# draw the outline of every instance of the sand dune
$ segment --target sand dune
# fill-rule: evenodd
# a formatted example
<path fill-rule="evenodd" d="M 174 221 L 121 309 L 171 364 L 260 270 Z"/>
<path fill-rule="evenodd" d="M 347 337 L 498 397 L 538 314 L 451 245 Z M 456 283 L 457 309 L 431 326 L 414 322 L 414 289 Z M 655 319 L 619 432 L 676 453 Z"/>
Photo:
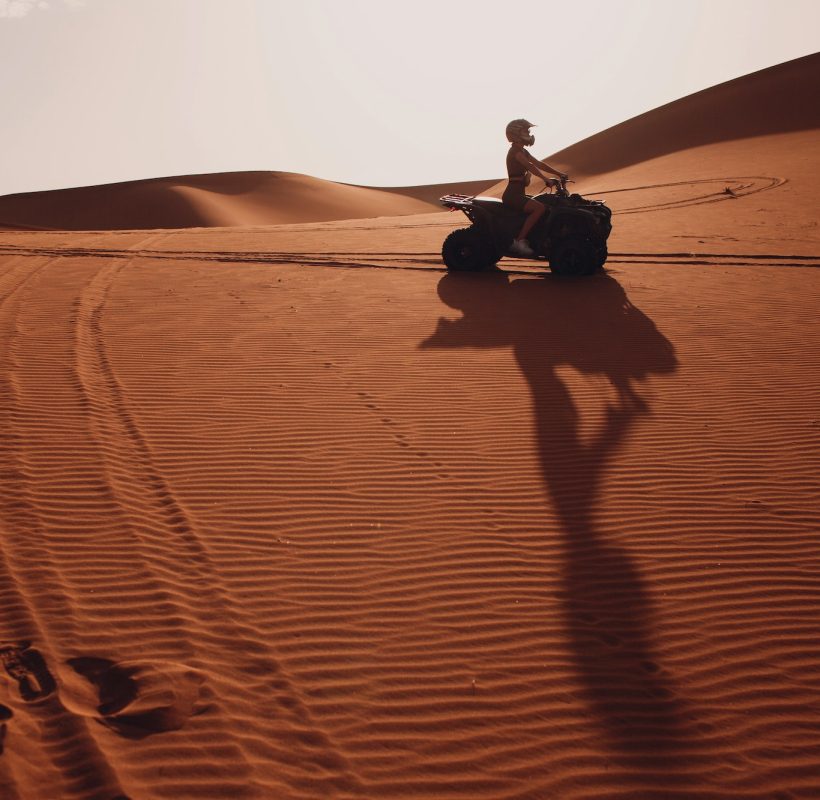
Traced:
<path fill-rule="evenodd" d="M 483 194 L 486 190 L 494 185 L 498 181 L 494 180 L 482 180 L 406 187 L 386 188 L 381 188 L 382 191 L 398 194 L 422 200 L 433 205 L 436 209 L 440 209 L 439 200 L 443 195 L 452 192 L 456 192 L 468 195 L 476 195 Z"/>
<path fill-rule="evenodd" d="M 766 69 L 710 88 L 670 103 L 605 130 L 545 158 L 552 166 L 565 170 L 575 179 L 614 172 L 632 165 L 644 164 L 665 155 L 727 142 L 780 134 L 820 129 L 820 105 L 815 101 L 820 92 L 820 54 L 815 54 Z M 506 184 L 506 180 L 497 183 L 481 194 L 500 197 Z M 533 192 L 541 188 L 533 183 Z"/>
<path fill-rule="evenodd" d="M 815 100 L 820 94 L 820 52 L 757 72 L 693 94 L 603 131 L 551 156 L 555 161 L 568 167 L 573 174 L 585 175 L 607 172 L 664 155 L 713 143 L 820 128 L 820 105 Z"/>
<path fill-rule="evenodd" d="M 433 186 L 381 189 L 341 184 L 299 174 L 276 172 L 246 172 L 173 177 L 0 197 L 0 228 L 28 229 L 96 230 L 247 226 L 425 213 L 438 208 L 437 199 L 452 186 Z M 493 181 L 456 184 L 456 190 L 476 193 Z"/>
<path fill-rule="evenodd" d="M 105 230 L 253 226 L 426 213 L 437 207 L 438 198 L 448 192 L 500 196 L 506 182 L 487 180 L 425 186 L 378 188 L 340 184 L 304 175 L 280 172 L 246 172 L 171 177 L 0 197 L 0 229 Z M 704 90 L 603 131 L 549 157 L 552 164 L 568 170 L 577 178 L 611 171 L 685 149 L 742 138 L 820 128 L 820 110 L 814 98 L 820 93 L 820 54 L 815 54 Z"/>
<path fill-rule="evenodd" d="M 616 211 L 607 273 L 588 280 L 554 281 L 537 262 L 503 260 L 497 273 L 447 275 L 438 256 L 443 238 L 464 219 L 445 213 L 224 229 L 112 232 L 10 231 L 0 234 L 0 586 L 0 796 L 25 800 L 202 797 L 368 800 L 598 800 L 602 798 L 813 798 L 820 792 L 820 641 L 817 533 L 820 528 L 818 135 L 807 122 L 782 132 L 701 143 L 584 178 L 581 189 L 604 196 Z"/>

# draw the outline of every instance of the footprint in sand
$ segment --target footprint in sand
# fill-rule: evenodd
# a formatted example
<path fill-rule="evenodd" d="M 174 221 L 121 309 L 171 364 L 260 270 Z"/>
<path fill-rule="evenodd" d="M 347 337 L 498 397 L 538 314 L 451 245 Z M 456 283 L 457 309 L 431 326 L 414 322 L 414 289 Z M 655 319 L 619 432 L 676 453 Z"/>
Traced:
<path fill-rule="evenodd" d="M 30 642 L 23 642 L 18 644 L 0 644 L 0 662 L 9 676 L 17 682 L 20 695 L 28 703 L 50 695 L 57 688 L 54 678 L 48 669 L 42 654 L 31 646 Z"/>
<path fill-rule="evenodd" d="M 92 657 L 76 657 L 68 660 L 60 675 L 60 699 L 66 708 L 76 714 L 93 718 L 128 739 L 140 739 L 153 734 L 182 728 L 189 717 L 206 710 L 200 696 L 204 677 L 199 671 L 182 664 L 170 662 L 125 661 L 117 663 L 107 659 Z"/>
<path fill-rule="evenodd" d="M 7 674 L 16 682 L 20 696 L 27 702 L 32 702 L 50 695 L 56 687 L 55 681 L 47 667 L 42 654 L 31 646 L 30 642 L 0 644 L 0 660 Z M 13 715 L 13 711 L 4 704 L 0 704 L 0 756 L 4 751 L 5 743 L 8 727 L 6 723 Z"/>

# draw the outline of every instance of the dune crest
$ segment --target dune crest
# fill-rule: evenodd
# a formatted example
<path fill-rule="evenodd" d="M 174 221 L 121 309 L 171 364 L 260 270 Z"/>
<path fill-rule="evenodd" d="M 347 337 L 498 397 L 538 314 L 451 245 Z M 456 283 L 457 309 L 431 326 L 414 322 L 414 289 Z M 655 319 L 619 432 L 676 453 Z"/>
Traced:
<path fill-rule="evenodd" d="M 607 129 L 550 156 L 555 161 L 569 166 L 574 173 L 588 175 L 616 169 L 678 151 L 719 142 L 820 128 L 820 52 L 768 68 L 690 95 Z"/>

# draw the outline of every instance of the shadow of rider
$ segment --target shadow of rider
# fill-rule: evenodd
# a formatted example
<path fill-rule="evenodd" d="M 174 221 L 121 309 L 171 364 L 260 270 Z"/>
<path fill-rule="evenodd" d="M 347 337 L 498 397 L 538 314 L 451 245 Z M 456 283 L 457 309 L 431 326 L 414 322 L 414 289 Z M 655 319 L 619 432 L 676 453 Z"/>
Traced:
<path fill-rule="evenodd" d="M 444 303 L 464 313 L 459 320 L 442 319 L 422 347 L 511 347 L 531 390 L 535 433 L 545 487 L 561 529 L 564 555 L 562 604 L 567 635 L 584 695 L 606 735 L 612 751 L 624 763 L 640 764 L 639 772 L 669 769 L 683 741 L 680 708 L 653 652 L 651 601 L 638 568 L 624 548 L 596 529 L 595 520 L 603 478 L 634 423 L 650 409 L 635 389 L 635 383 L 652 374 L 672 373 L 678 367 L 673 347 L 645 314 L 631 304 L 622 286 L 608 274 L 589 279 L 538 278 L 510 280 L 506 272 L 481 273 L 451 273 L 442 278 L 437 289 Z M 590 442 L 579 437 L 579 414 L 570 392 L 556 370 L 566 364 L 587 375 L 605 375 L 616 391 L 617 400 L 607 406 L 603 423 Z"/>

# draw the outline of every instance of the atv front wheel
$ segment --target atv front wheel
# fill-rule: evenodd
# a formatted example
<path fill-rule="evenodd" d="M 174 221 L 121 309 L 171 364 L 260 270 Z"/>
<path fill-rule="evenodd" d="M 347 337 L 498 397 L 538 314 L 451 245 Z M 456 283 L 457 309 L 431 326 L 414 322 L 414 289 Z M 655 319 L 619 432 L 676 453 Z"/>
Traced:
<path fill-rule="evenodd" d="M 479 271 L 489 268 L 497 262 L 498 258 L 493 247 L 479 231 L 473 227 L 452 231 L 443 242 L 442 257 L 445 264 L 450 271 Z"/>
<path fill-rule="evenodd" d="M 587 237 L 578 234 L 574 234 L 567 237 L 555 245 L 550 256 L 550 265 L 551 271 L 560 276 L 585 276 L 593 274 L 602 265 L 600 249 Z"/>

